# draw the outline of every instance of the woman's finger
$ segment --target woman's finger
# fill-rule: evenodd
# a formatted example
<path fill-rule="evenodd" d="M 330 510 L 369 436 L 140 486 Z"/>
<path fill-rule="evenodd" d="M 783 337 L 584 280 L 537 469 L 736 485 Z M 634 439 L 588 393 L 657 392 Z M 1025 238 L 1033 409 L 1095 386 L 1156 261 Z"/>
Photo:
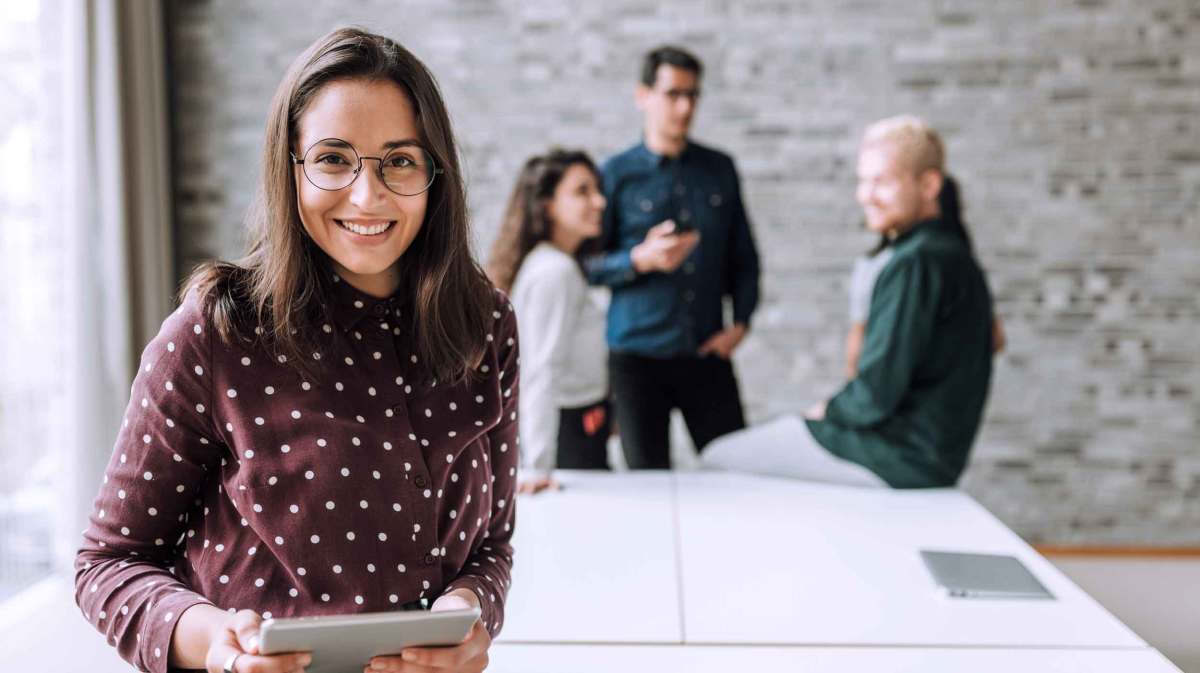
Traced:
<path fill-rule="evenodd" d="M 311 653 L 304 652 L 265 656 L 258 655 L 258 630 L 262 618 L 251 610 L 243 610 L 236 614 L 233 618 L 217 635 L 206 659 L 206 667 L 209 673 L 222 673 L 226 665 L 237 654 L 234 664 L 234 673 L 297 673 L 312 663 Z"/>
<path fill-rule="evenodd" d="M 459 646 L 440 648 L 425 648 L 417 647 L 405 649 L 402 654 L 403 660 L 407 663 L 412 663 L 435 668 L 458 670 L 467 662 L 473 661 L 482 655 L 486 655 L 491 643 L 490 636 L 480 621 L 476 621 L 469 636 Z"/>
<path fill-rule="evenodd" d="M 312 656 L 308 653 L 293 653 L 265 656 L 242 653 L 237 657 L 234 667 L 234 673 L 292 673 L 303 670 L 312 663 Z M 236 654 L 236 650 L 231 649 L 217 657 L 220 661 L 216 670 L 221 671 L 231 655 Z"/>
<path fill-rule="evenodd" d="M 232 626 L 237 638 L 237 643 L 241 650 L 249 654 L 259 654 L 259 632 L 262 620 L 260 615 L 251 610 L 242 610 L 236 613 Z"/>
<path fill-rule="evenodd" d="M 234 673 L 293 673 L 297 671 L 303 671 L 312 661 L 311 655 L 307 653 L 291 653 L 287 654 L 264 656 L 259 655 L 243 654 L 238 657 L 234 669 Z"/>
<path fill-rule="evenodd" d="M 444 669 L 436 668 L 412 662 L 405 661 L 401 656 L 380 656 L 372 659 L 364 669 L 364 673 L 447 673 Z"/>

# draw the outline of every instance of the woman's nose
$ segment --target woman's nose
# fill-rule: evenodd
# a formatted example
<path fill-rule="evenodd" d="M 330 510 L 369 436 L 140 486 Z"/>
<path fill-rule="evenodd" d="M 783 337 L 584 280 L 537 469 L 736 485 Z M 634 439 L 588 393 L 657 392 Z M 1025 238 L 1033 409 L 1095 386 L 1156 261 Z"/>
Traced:
<path fill-rule="evenodd" d="M 375 164 L 367 163 L 371 161 L 380 161 L 370 158 L 361 159 L 358 174 L 352 184 L 350 198 L 351 202 L 360 207 L 378 200 L 386 195 L 387 189 Z"/>

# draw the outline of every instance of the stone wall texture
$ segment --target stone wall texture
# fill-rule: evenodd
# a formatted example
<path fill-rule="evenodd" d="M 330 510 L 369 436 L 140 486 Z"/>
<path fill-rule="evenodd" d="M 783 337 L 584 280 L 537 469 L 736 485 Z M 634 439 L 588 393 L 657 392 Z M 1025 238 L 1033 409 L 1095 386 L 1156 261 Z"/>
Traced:
<path fill-rule="evenodd" d="M 269 97 L 292 58 L 315 37 L 338 25 L 355 24 L 395 37 L 424 59 L 438 77 L 449 103 L 467 167 L 478 249 L 486 252 L 517 169 L 526 156 L 558 143 L 606 156 L 638 140 L 640 119 L 631 99 L 642 53 L 663 42 L 678 43 L 695 51 L 708 67 L 694 137 L 735 155 L 765 266 L 763 301 L 751 336 L 736 356 L 751 420 L 799 410 L 839 387 L 846 316 L 846 284 L 852 259 L 871 245 L 853 201 L 855 147 L 865 123 L 905 111 L 927 117 L 947 138 L 950 168 L 963 186 L 966 215 L 1008 331 L 1010 347 L 999 357 L 987 417 L 963 486 L 1029 541 L 1060 544 L 1200 545 L 1200 181 L 1200 2 L 1193 0 L 865 0 L 507 1 L 455 0 L 329 2 L 173 0 L 169 14 L 176 208 L 181 273 L 204 257 L 235 257 L 242 245 L 241 217 L 250 200 Z"/>

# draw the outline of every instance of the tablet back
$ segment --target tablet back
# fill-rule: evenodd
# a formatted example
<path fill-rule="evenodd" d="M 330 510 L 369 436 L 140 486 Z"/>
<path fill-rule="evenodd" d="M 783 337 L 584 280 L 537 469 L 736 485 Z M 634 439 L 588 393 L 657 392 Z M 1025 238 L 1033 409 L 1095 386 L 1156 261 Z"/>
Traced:
<path fill-rule="evenodd" d="M 478 609 L 435 612 L 414 611 L 276 619 L 264 621 L 260 629 L 260 651 L 265 654 L 304 651 L 312 652 L 313 660 L 305 673 L 338 673 L 349 670 L 360 671 L 373 656 L 395 654 L 409 646 L 424 646 L 455 645 L 464 640 L 480 613 Z"/>
<path fill-rule="evenodd" d="M 935 580 L 950 596 L 982 598 L 1030 598 L 1051 599 L 1055 598 L 1018 559 L 1012 556 L 920 550 L 922 559 Z"/>

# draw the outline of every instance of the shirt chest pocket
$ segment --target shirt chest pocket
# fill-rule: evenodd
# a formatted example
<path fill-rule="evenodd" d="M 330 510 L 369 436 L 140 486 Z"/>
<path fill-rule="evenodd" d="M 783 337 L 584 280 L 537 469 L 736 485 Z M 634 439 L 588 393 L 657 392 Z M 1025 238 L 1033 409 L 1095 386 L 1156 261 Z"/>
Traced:
<path fill-rule="evenodd" d="M 632 236 L 643 238 L 650 228 L 665 220 L 677 218 L 678 199 L 672 199 L 667 189 L 663 188 L 652 188 L 630 189 L 620 195 L 620 212 L 622 228 Z"/>

